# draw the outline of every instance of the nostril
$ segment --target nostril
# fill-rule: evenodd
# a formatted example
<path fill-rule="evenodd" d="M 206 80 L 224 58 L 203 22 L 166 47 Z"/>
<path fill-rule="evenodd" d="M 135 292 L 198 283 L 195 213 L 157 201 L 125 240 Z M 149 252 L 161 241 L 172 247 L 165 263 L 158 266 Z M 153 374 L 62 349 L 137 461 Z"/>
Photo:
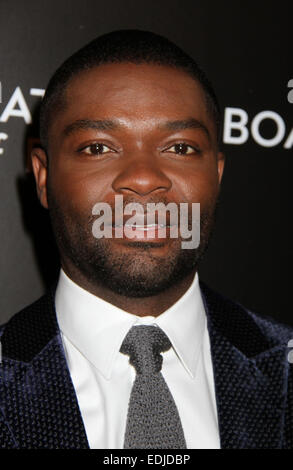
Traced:
<path fill-rule="evenodd" d="M 115 178 L 112 184 L 114 190 L 119 193 L 134 193 L 141 196 L 145 196 L 154 192 L 160 192 L 169 190 L 173 184 L 166 174 L 158 169 L 150 167 L 139 167 L 135 165 L 133 167 L 129 167 Z"/>
<path fill-rule="evenodd" d="M 124 195 L 130 194 L 134 194 L 143 197 L 148 195 L 152 193 L 167 192 L 165 191 L 169 188 L 163 187 L 158 187 L 147 189 L 139 188 L 135 187 L 131 186 L 133 187 L 125 187 L 119 188 L 119 189 L 115 191 L 120 194 L 126 194 Z"/>

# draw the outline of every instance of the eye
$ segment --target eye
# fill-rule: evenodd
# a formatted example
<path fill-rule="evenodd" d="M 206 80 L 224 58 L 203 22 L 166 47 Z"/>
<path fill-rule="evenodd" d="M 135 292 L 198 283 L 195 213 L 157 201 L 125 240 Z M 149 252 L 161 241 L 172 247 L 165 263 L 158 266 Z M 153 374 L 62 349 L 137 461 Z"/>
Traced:
<path fill-rule="evenodd" d="M 176 153 L 174 154 L 184 155 L 188 155 L 197 154 L 201 153 L 200 149 L 196 147 L 190 145 L 183 142 L 181 143 L 177 143 L 166 149 L 165 152 Z"/>
<path fill-rule="evenodd" d="M 95 143 L 88 145 L 78 150 L 81 152 L 85 153 L 89 155 L 102 155 L 107 153 L 114 152 L 113 150 L 104 144 L 100 143 Z"/>

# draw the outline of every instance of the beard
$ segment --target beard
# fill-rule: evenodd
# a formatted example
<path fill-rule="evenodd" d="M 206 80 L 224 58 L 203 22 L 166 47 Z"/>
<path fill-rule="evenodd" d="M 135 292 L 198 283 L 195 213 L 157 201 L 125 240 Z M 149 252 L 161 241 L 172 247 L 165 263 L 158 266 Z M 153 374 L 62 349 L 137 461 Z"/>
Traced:
<path fill-rule="evenodd" d="M 167 254 L 163 257 L 156 254 L 156 250 L 162 247 L 164 243 L 153 242 L 125 241 L 123 246 L 128 246 L 129 250 L 119 250 L 117 246 L 113 250 L 113 238 L 102 238 L 98 239 L 93 236 L 92 226 L 97 217 L 82 217 L 80 213 L 73 211 L 71 207 L 64 210 L 54 197 L 52 193 L 48 190 L 48 197 L 51 222 L 61 257 L 68 260 L 81 275 L 92 285 L 99 285 L 125 297 L 135 297 L 139 298 L 153 296 L 171 288 L 197 270 L 198 265 L 207 249 L 214 225 L 218 200 L 210 201 L 207 209 L 200 214 L 200 243 L 198 247 L 193 249 L 182 249 L 181 245 L 182 239 L 178 238 L 169 240 L 170 246 Z M 136 201 L 128 199 L 125 204 Z M 189 221 L 189 229 L 191 226 L 191 221 Z"/>

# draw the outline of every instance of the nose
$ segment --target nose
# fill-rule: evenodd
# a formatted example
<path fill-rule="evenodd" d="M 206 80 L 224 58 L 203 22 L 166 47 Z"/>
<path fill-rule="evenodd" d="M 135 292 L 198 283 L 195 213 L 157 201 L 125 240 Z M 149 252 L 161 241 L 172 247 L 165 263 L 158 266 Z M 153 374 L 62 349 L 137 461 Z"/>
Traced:
<path fill-rule="evenodd" d="M 136 194 L 140 196 L 145 196 L 152 193 L 165 192 L 171 188 L 172 182 L 159 166 L 159 165 L 150 158 L 148 160 L 137 158 L 128 162 L 115 178 L 112 184 L 114 191 L 118 193 L 132 194 Z"/>

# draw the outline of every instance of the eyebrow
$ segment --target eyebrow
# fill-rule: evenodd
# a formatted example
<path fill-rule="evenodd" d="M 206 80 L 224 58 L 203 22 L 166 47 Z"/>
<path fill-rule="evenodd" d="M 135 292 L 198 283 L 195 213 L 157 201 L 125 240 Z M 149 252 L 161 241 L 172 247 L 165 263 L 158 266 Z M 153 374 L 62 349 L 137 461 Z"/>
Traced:
<path fill-rule="evenodd" d="M 67 136 L 78 130 L 85 130 L 89 129 L 100 130 L 114 130 L 119 127 L 119 124 L 113 120 L 95 120 L 81 119 L 83 120 L 79 120 L 75 121 L 64 128 L 63 133 Z"/>
<path fill-rule="evenodd" d="M 118 120 L 98 120 L 80 119 L 82 120 L 77 120 L 65 127 L 63 133 L 67 136 L 79 130 L 86 130 L 90 129 L 97 130 L 115 130 L 122 127 Z M 206 134 L 209 140 L 211 139 L 210 134 L 207 127 L 200 121 L 194 118 L 187 118 L 189 119 L 181 120 L 167 121 L 158 125 L 159 129 L 165 130 L 176 131 L 190 129 L 199 129 L 203 130 Z"/>
<path fill-rule="evenodd" d="M 208 128 L 200 121 L 194 118 L 188 118 L 190 119 L 182 120 L 168 121 L 159 127 L 168 130 L 174 130 L 172 131 L 191 129 L 200 129 L 204 131 L 209 139 L 210 141 L 210 134 Z"/>

